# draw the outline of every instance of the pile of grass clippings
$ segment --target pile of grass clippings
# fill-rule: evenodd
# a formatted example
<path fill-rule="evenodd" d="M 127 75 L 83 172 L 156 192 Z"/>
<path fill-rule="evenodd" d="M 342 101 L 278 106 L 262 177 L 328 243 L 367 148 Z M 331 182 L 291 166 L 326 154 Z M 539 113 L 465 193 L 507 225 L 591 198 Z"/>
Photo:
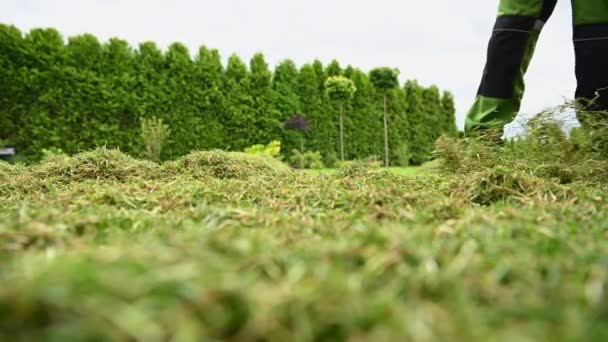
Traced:
<path fill-rule="evenodd" d="M 57 155 L 44 160 L 41 164 L 33 166 L 28 170 L 35 176 L 42 179 L 50 179 L 67 182 L 75 182 L 87 180 L 109 180 L 124 181 L 134 178 L 157 178 L 161 174 L 161 170 L 160 166 L 152 162 L 135 159 L 117 150 L 113 150 L 104 148 L 99 148 L 89 152 L 80 153 L 72 157 L 61 155 Z"/>
<path fill-rule="evenodd" d="M 228 152 L 216 150 L 210 151 L 194 152 L 172 163 L 167 164 L 168 167 L 183 173 L 198 177 L 203 176 L 209 176 L 221 179 L 243 179 L 253 177 L 274 177 L 289 173 L 291 171 L 288 166 L 273 158 L 268 156 L 247 154 L 238 152 Z"/>
<path fill-rule="evenodd" d="M 453 182 L 453 195 L 460 195 L 464 196 L 473 203 L 484 205 L 489 205 L 501 201 L 514 201 L 522 203 L 535 200 L 546 201 L 565 201 L 575 197 L 568 188 L 561 186 L 552 180 L 553 178 L 549 180 L 530 175 L 520 171 L 515 171 L 502 167 L 498 166 L 488 170 L 473 173 L 466 177 L 459 178 Z"/>
<path fill-rule="evenodd" d="M 365 177 L 381 175 L 384 176 L 388 176 L 386 171 L 372 163 L 363 160 L 361 161 L 351 161 L 342 163 L 342 164 L 338 170 L 337 175 L 344 178 L 353 177 Z"/>
<path fill-rule="evenodd" d="M 496 138 L 496 133 L 491 131 L 478 135 L 461 139 L 442 137 L 436 143 L 436 157 L 441 160 L 441 168 L 445 174 L 471 176 L 478 172 L 485 172 L 499 167 L 503 171 L 524 174 L 563 184 L 578 182 L 592 183 L 596 185 L 608 182 L 608 159 L 603 156 L 607 154 L 600 150 L 593 136 L 599 133 L 585 128 L 576 128 L 569 134 L 563 131 L 560 125 L 541 116 L 532 122 L 526 134 L 513 140 L 503 142 Z"/>
<path fill-rule="evenodd" d="M 292 170 L 275 160 L 218 151 L 194 153 L 179 160 L 159 165 L 137 160 L 116 151 L 98 150 L 71 157 L 57 157 L 30 167 L 0 166 L 0 340 L 35 341 L 117 340 L 172 341 L 226 340 L 238 341 L 608 341 L 608 271 L 608 197 L 605 162 L 587 134 L 567 136 L 541 134 L 535 138 L 501 144 L 495 139 L 442 139 L 437 146 L 441 172 L 412 176 L 398 175 L 360 164 L 352 164 L 333 174 L 318 176 Z"/>
<path fill-rule="evenodd" d="M 22 167 L 18 165 L 10 164 L 4 161 L 0 160 L 0 177 L 14 176 L 22 171 Z"/>

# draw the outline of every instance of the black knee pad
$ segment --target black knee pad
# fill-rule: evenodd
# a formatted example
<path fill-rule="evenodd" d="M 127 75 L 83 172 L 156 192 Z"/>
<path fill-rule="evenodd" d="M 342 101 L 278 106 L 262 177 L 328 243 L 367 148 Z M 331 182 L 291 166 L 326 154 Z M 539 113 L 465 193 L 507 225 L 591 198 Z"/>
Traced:
<path fill-rule="evenodd" d="M 494 98 L 502 98 L 507 99 L 513 97 L 515 89 L 515 83 L 521 67 L 530 37 L 530 33 L 533 29 L 537 21 L 536 17 L 520 16 L 502 16 L 497 19 L 491 39 L 488 48 L 487 63 L 483 75 L 480 87 L 478 91 L 478 95 Z"/>
<path fill-rule="evenodd" d="M 592 24 L 575 26 L 574 31 L 574 41 L 576 56 L 576 75 L 578 82 L 576 97 L 584 102 L 591 103 L 589 110 L 608 110 L 608 23 L 606 24 Z"/>

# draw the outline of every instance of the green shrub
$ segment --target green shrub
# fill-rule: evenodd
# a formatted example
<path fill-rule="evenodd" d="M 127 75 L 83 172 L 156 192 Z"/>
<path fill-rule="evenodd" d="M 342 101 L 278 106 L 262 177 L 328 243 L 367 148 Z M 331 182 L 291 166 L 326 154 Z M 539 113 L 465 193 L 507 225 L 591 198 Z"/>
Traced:
<path fill-rule="evenodd" d="M 289 160 L 290 160 L 290 165 L 294 168 L 299 169 L 303 169 L 307 168 L 305 160 L 305 154 L 301 152 L 297 149 L 292 149 L 292 154 Z"/>
<path fill-rule="evenodd" d="M 264 155 L 276 158 L 279 158 L 281 150 L 281 141 L 275 140 L 266 145 L 261 144 L 257 144 L 249 147 L 244 150 L 245 153 L 255 155 Z"/>
<path fill-rule="evenodd" d="M 67 156 L 61 148 L 56 148 L 50 147 L 52 148 L 44 149 L 41 151 L 42 155 L 42 157 L 41 161 L 43 162 L 54 157 L 61 156 L 67 157 Z"/>
<path fill-rule="evenodd" d="M 325 166 L 329 168 L 333 168 L 337 166 L 339 160 L 338 156 L 336 152 L 332 150 L 329 150 L 324 156 L 323 161 Z"/>
<path fill-rule="evenodd" d="M 144 154 L 147 159 L 154 162 L 160 162 L 163 148 L 171 132 L 169 126 L 163 123 L 163 119 L 151 118 L 141 118 L 141 135 L 145 148 Z"/>
<path fill-rule="evenodd" d="M 394 152 L 395 155 L 393 159 L 394 163 L 398 166 L 405 167 L 409 166 L 411 157 L 412 155 L 408 144 L 404 142 L 397 146 Z"/>
<path fill-rule="evenodd" d="M 0 147 L 13 146 L 14 146 L 13 142 L 11 140 L 5 139 L 0 138 Z"/>
<path fill-rule="evenodd" d="M 316 151 L 314 152 L 310 151 L 303 153 L 298 150 L 299 149 L 294 149 L 290 158 L 290 165 L 295 168 L 300 169 L 321 169 L 325 167 L 323 163 L 323 159 L 320 152 Z"/>
<path fill-rule="evenodd" d="M 309 168 L 314 169 L 322 169 L 326 167 L 323 163 L 322 157 L 320 152 L 316 151 L 312 152 L 313 151 L 310 151 L 305 154 L 305 161 Z"/>

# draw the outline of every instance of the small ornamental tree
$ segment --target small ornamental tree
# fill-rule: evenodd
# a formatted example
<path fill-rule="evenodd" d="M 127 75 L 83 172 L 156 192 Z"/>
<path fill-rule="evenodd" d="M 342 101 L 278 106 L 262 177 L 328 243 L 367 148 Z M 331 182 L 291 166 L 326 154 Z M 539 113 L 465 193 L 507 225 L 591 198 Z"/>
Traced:
<path fill-rule="evenodd" d="M 300 114 L 295 114 L 283 124 L 285 129 L 295 131 L 300 133 L 300 152 L 304 153 L 304 134 L 310 130 L 310 123 L 305 117 Z"/>
<path fill-rule="evenodd" d="M 325 81 L 325 89 L 327 97 L 332 101 L 338 103 L 340 107 L 340 120 L 339 124 L 340 128 L 340 148 L 341 160 L 344 161 L 344 107 L 348 105 L 352 99 L 356 90 L 356 88 L 352 80 L 342 76 L 332 76 Z"/>
<path fill-rule="evenodd" d="M 398 75 L 399 77 L 399 70 L 385 67 L 373 69 L 370 73 L 370 79 L 375 88 L 383 95 L 384 108 L 384 112 L 383 116 L 384 120 L 384 136 L 385 158 L 385 166 L 390 167 L 389 152 L 388 127 L 387 105 L 388 95 L 389 91 L 399 86 Z"/>

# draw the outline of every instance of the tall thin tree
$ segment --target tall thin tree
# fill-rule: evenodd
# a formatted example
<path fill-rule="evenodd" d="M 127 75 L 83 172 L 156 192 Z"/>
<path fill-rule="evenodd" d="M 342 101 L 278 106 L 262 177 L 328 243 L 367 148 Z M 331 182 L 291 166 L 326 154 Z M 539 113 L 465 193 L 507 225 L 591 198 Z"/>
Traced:
<path fill-rule="evenodd" d="M 345 161 L 344 140 L 344 114 L 345 106 L 348 106 L 354 95 L 356 88 L 352 80 L 342 76 L 332 76 L 325 81 L 325 90 L 329 99 L 335 102 L 339 103 L 340 109 L 339 121 L 340 131 L 340 152 L 341 160 Z"/>
<path fill-rule="evenodd" d="M 388 130 L 388 116 L 387 112 L 388 100 L 388 92 L 393 89 L 399 86 L 398 75 L 399 77 L 399 70 L 386 67 L 374 68 L 370 73 L 370 79 L 375 88 L 383 95 L 383 115 L 384 137 L 384 146 L 385 158 L 384 156 L 385 167 L 389 167 L 390 165 L 389 143 Z"/>

